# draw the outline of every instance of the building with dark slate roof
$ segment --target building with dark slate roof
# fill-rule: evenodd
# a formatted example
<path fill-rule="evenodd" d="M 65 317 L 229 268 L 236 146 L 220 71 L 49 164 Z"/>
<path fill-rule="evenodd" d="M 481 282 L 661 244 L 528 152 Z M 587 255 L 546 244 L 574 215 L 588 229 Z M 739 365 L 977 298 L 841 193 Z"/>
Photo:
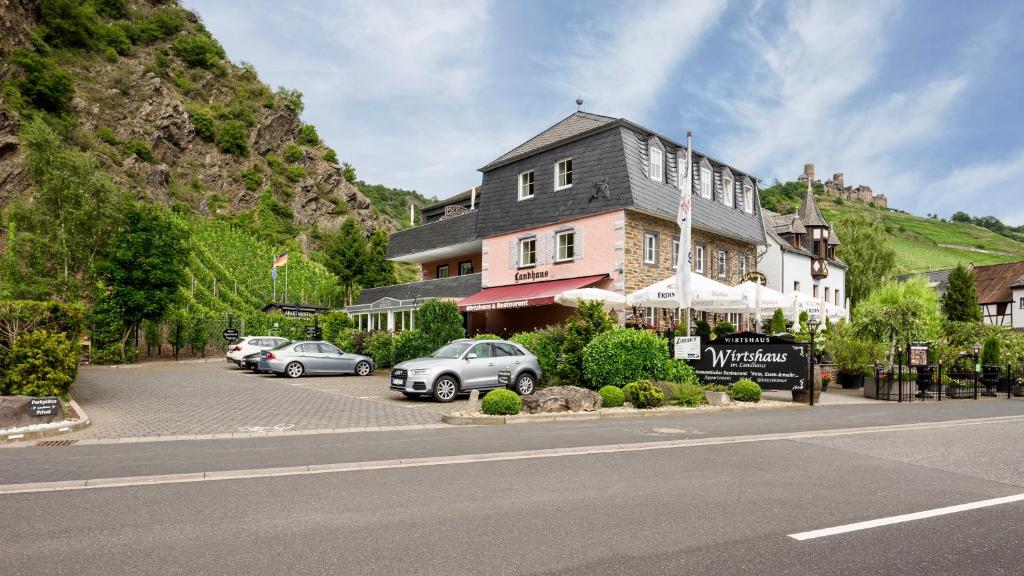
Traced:
<path fill-rule="evenodd" d="M 685 146 L 663 135 L 624 119 L 577 111 L 481 168 L 481 185 L 423 209 L 420 225 L 392 234 L 388 250 L 389 260 L 419 264 L 423 282 L 362 291 L 358 305 L 349 309 L 363 326 L 384 328 L 383 312 L 401 302 L 404 311 L 416 299 L 447 297 L 459 302 L 472 332 L 508 333 L 561 322 L 572 310 L 554 303 L 555 291 L 592 286 L 627 294 L 673 275 L 678 258 L 678 228 L 676 221 L 686 154 Z M 758 180 L 747 172 L 694 150 L 692 157 L 694 271 L 732 285 L 757 267 L 758 249 L 768 242 L 758 199 Z M 672 311 L 647 309 L 629 312 L 621 321 L 650 323 L 662 328 L 673 322 Z M 479 287 L 473 295 L 449 286 L 451 278 L 471 275 L 479 278 Z M 372 318 L 366 308 L 385 298 L 391 298 Z M 387 318 L 387 328 L 402 328 L 393 317 Z M 433 288 L 443 281 L 446 289 Z"/>
<path fill-rule="evenodd" d="M 782 215 L 763 209 L 763 217 L 767 239 L 766 248 L 760 257 L 759 270 L 767 277 L 767 286 L 783 293 L 799 292 L 843 309 L 847 308 L 845 288 L 846 265 L 836 256 L 836 248 L 841 242 L 839 236 L 822 214 L 809 187 L 800 207 L 795 213 Z"/>

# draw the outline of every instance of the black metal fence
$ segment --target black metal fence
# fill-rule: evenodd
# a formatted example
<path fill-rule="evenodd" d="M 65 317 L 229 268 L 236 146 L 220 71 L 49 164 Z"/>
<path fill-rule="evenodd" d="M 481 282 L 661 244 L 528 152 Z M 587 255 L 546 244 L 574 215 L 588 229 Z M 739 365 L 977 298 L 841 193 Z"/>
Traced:
<path fill-rule="evenodd" d="M 980 372 L 953 368 L 947 369 L 942 365 L 918 366 L 894 366 L 887 370 L 880 365 L 875 367 L 874 381 L 865 385 L 865 396 L 882 400 L 901 402 L 955 400 L 953 399 L 1008 398 L 1024 396 L 1024 366 L 984 366 Z"/>

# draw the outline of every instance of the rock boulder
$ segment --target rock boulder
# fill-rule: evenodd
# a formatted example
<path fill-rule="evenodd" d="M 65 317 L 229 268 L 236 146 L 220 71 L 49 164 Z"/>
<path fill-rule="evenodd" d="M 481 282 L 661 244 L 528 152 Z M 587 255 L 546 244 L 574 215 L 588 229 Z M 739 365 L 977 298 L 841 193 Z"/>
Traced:
<path fill-rule="evenodd" d="M 570 411 L 594 411 L 601 407 L 602 401 L 601 396 L 595 391 L 573 386 L 557 386 L 538 390 L 533 395 L 522 396 L 522 408 L 523 412 L 532 414 L 565 412 Z"/>

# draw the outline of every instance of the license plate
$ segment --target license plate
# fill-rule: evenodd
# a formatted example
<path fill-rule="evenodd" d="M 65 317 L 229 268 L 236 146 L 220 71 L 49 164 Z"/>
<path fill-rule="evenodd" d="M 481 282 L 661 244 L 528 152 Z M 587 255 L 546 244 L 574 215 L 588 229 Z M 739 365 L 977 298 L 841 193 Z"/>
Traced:
<path fill-rule="evenodd" d="M 404 384 L 403 380 L 397 378 L 393 378 L 392 380 L 392 384 L 397 385 L 402 385 Z"/>

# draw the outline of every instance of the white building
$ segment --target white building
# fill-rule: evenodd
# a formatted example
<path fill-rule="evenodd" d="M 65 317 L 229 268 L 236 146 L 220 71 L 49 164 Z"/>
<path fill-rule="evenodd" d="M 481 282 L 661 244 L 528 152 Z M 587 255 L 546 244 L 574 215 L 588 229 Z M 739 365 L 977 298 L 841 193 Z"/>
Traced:
<path fill-rule="evenodd" d="M 1011 316 L 1012 328 L 1019 330 L 1024 330 L 1024 275 L 1020 276 L 1011 287 L 1013 295 L 1012 304 L 1013 311 Z"/>
<path fill-rule="evenodd" d="M 784 215 L 767 210 L 762 210 L 767 239 L 767 247 L 758 264 L 758 270 L 766 276 L 768 287 L 784 293 L 799 292 L 842 308 L 847 308 L 845 279 L 847 267 L 836 255 L 835 250 L 840 243 L 838 236 L 823 216 L 809 188 L 798 212 Z"/>

